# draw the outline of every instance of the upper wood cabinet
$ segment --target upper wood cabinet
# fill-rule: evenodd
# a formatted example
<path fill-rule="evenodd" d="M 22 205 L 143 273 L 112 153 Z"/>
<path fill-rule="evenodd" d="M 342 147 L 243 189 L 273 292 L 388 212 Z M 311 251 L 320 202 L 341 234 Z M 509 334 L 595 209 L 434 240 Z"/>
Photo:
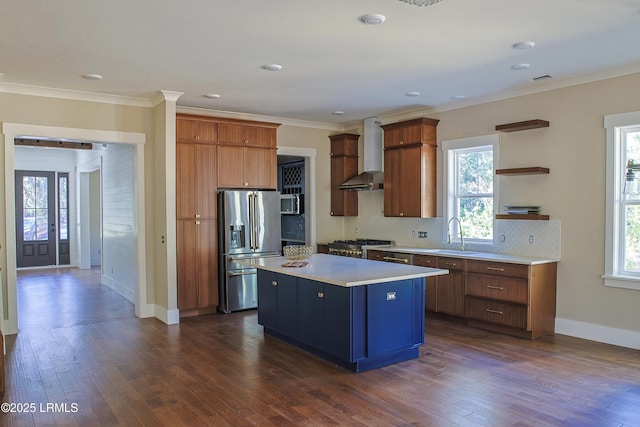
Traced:
<path fill-rule="evenodd" d="M 427 118 L 420 118 L 411 120 L 385 125 L 381 126 L 384 130 L 384 149 L 415 144 L 431 144 L 436 145 L 436 128 L 439 120 Z"/>
<path fill-rule="evenodd" d="M 266 127 L 262 123 L 260 126 L 252 125 L 229 123 L 220 123 L 218 127 L 218 143 L 222 145 L 243 145 L 268 148 L 276 148 L 276 129 L 277 125 Z"/>
<path fill-rule="evenodd" d="M 330 136 L 331 146 L 331 209 L 330 214 L 333 216 L 358 216 L 358 195 L 356 191 L 345 191 L 338 188 L 344 182 L 358 175 L 358 144 L 359 134 L 344 134 Z"/>
<path fill-rule="evenodd" d="M 217 143 L 217 132 L 218 126 L 217 122 L 202 117 L 185 115 L 178 115 L 176 121 L 176 140 L 184 142 Z"/>
<path fill-rule="evenodd" d="M 216 218 L 216 194 L 217 190 L 216 155 L 216 145 L 176 142 L 176 211 L 177 219 L 211 219 Z"/>
<path fill-rule="evenodd" d="M 384 215 L 390 217 L 418 217 L 427 218 L 436 216 L 436 151 L 437 147 L 436 134 L 437 120 L 424 118 L 381 126 L 384 130 Z"/>
<path fill-rule="evenodd" d="M 218 145 L 218 187 L 223 188 L 244 188 L 277 189 L 277 153 L 276 149 L 250 147 L 248 146 Z"/>

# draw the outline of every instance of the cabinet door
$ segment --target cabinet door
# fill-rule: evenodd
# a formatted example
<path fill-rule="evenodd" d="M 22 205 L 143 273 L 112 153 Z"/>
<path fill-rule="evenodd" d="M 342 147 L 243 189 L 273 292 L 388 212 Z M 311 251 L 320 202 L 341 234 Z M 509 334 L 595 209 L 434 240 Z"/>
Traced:
<path fill-rule="evenodd" d="M 214 307 L 218 305 L 218 272 L 217 241 L 217 229 L 215 220 L 200 220 L 195 222 L 195 226 L 197 235 L 197 251 L 196 255 L 197 259 L 198 284 L 197 289 L 197 302 L 199 308 L 210 307 Z"/>
<path fill-rule="evenodd" d="M 217 197 L 217 177 L 216 146 L 210 145 L 198 144 L 195 148 L 195 169 L 196 173 L 197 207 L 196 215 L 200 218 L 205 219 L 214 219 L 217 215 L 216 209 Z M 188 189 L 183 190 L 187 193 Z M 181 187 L 179 191 L 183 191 Z"/>
<path fill-rule="evenodd" d="M 338 156 L 331 158 L 331 212 L 332 216 L 358 216 L 358 196 L 357 192 L 340 190 L 338 187 L 349 179 L 357 176 L 357 165 L 358 157 L 353 157 Z"/>
<path fill-rule="evenodd" d="M 278 283 L 277 278 L 277 274 L 273 272 L 262 270 L 258 270 L 258 323 L 262 325 L 265 329 L 277 330 L 278 321 L 277 304 L 278 293 L 277 289 Z"/>
<path fill-rule="evenodd" d="M 218 140 L 220 144 L 244 145 L 249 146 L 271 148 L 276 148 L 276 131 L 274 128 L 228 123 L 220 123 L 218 131 Z"/>
<path fill-rule="evenodd" d="M 298 313 L 297 278 L 293 276 L 277 274 L 277 328 L 278 332 L 288 337 L 298 339 Z"/>
<path fill-rule="evenodd" d="M 176 122 L 176 137 L 177 141 L 190 142 L 200 142 L 215 143 L 217 139 L 217 123 L 211 121 L 188 117 L 177 117 Z"/>
<path fill-rule="evenodd" d="M 245 166 L 244 171 L 244 181 L 249 188 L 277 189 L 277 154 L 275 149 L 269 149 L 246 147 L 244 161 Z"/>
<path fill-rule="evenodd" d="M 244 173 L 244 152 L 245 148 L 240 146 L 225 146 L 219 145 L 218 148 L 217 158 L 218 170 L 218 187 L 225 188 L 245 188 Z"/>
<path fill-rule="evenodd" d="M 402 168 L 402 150 L 397 149 L 385 150 L 384 155 L 384 216 L 393 217 L 403 216 L 401 209 L 401 196 L 403 190 L 401 186 L 403 173 Z"/>
<path fill-rule="evenodd" d="M 177 279 L 178 301 L 178 309 L 183 310 L 194 309 L 198 307 L 198 263 L 196 221 L 192 219 L 188 220 L 178 220 L 176 234 L 177 240 L 176 244 L 177 256 Z"/>
<path fill-rule="evenodd" d="M 177 219 L 195 219 L 198 210 L 197 203 L 197 198 L 195 164 L 195 155 L 196 145 L 191 143 L 176 143 L 176 213 Z"/>
<path fill-rule="evenodd" d="M 426 280 L 425 309 L 428 311 L 437 311 L 437 277 L 427 277 Z M 431 256 L 420 255 L 416 255 L 414 258 L 414 265 L 435 268 L 437 268 L 437 257 Z"/>
<path fill-rule="evenodd" d="M 313 347 L 318 348 L 322 348 L 323 332 L 324 325 L 323 318 L 323 284 L 319 282 L 305 279 L 299 279 L 298 295 L 299 301 L 299 340 L 304 343 Z"/>
<path fill-rule="evenodd" d="M 438 268 L 449 269 L 449 274 L 438 276 L 437 281 L 437 311 L 458 316 L 465 316 L 465 301 L 464 260 L 460 259 L 442 257 L 438 259 Z"/>
<path fill-rule="evenodd" d="M 327 284 L 323 285 L 323 299 L 324 304 L 323 311 L 323 332 L 322 336 L 323 348 L 326 352 L 343 360 L 352 361 L 351 352 L 350 332 L 352 329 L 350 313 L 351 295 L 351 289 Z"/>
<path fill-rule="evenodd" d="M 409 147 L 398 150 L 400 153 L 400 163 L 401 167 L 400 182 L 400 214 L 404 217 L 422 217 L 422 197 L 424 196 L 422 192 L 423 185 L 422 152 L 422 145 Z"/>

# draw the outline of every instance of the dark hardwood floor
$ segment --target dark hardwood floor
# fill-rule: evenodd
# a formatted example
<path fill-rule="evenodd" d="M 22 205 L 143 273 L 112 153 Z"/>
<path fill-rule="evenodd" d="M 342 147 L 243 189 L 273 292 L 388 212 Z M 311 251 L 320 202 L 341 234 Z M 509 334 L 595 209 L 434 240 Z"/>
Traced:
<path fill-rule="evenodd" d="M 181 324 L 168 326 L 155 319 L 135 319 L 132 305 L 100 284 L 94 273 L 70 269 L 49 275 L 38 272 L 20 273 L 18 290 L 20 333 L 7 339 L 7 384 L 1 402 L 35 404 L 35 412 L 0 414 L 0 426 L 62 425 L 67 426 L 241 426 L 245 425 L 478 426 L 640 426 L 640 352 L 559 335 L 530 341 L 478 330 L 438 319 L 428 318 L 426 340 L 419 359 L 359 374 L 351 373 L 263 334 L 254 311 L 222 315 L 218 314 L 182 319 Z"/>

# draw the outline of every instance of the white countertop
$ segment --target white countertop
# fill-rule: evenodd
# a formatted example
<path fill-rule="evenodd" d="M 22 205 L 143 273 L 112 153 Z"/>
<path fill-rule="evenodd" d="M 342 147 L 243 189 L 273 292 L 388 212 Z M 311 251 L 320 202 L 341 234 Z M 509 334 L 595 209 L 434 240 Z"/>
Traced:
<path fill-rule="evenodd" d="M 285 257 L 275 257 L 255 258 L 242 260 L 236 262 L 261 269 L 331 284 L 346 287 L 358 286 L 378 283 L 448 274 L 448 270 L 392 263 L 385 263 L 377 261 L 323 254 L 314 254 L 309 258 L 305 260 L 309 264 L 303 267 L 293 268 L 281 266 L 289 260 Z"/>
<path fill-rule="evenodd" d="M 476 260 L 531 265 L 559 262 L 559 259 L 543 258 L 527 257 L 504 254 L 484 252 L 479 252 L 471 250 L 465 251 L 446 249 L 434 249 L 407 247 L 402 247 L 395 246 L 378 250 L 390 252 L 405 253 L 420 255 L 427 255 L 447 257 L 452 257 Z"/>

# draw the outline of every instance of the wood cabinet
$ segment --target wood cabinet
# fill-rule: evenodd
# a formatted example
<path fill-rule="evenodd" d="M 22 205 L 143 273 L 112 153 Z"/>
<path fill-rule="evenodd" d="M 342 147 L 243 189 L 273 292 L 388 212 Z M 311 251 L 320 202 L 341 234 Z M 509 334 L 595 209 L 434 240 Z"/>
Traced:
<path fill-rule="evenodd" d="M 212 119 L 198 116 L 184 115 L 177 115 L 176 122 L 176 140 L 184 142 L 216 143 L 217 139 L 217 122 Z"/>
<path fill-rule="evenodd" d="M 449 270 L 449 274 L 438 276 L 436 296 L 437 294 L 436 311 L 438 312 L 463 317 L 465 316 L 465 276 L 464 272 L 466 260 L 457 258 L 442 257 L 438 257 L 438 268 Z"/>
<path fill-rule="evenodd" d="M 276 149 L 260 148 L 232 145 L 227 146 L 223 145 L 218 145 L 218 188 L 226 188 L 277 189 L 277 154 Z"/>
<path fill-rule="evenodd" d="M 267 126 L 261 122 L 245 122 L 241 123 L 220 123 L 218 126 L 218 143 L 222 145 L 234 145 L 249 146 L 267 148 L 276 148 L 276 131 L 277 125 L 271 126 Z"/>
<path fill-rule="evenodd" d="M 436 132 L 438 120 L 422 118 L 383 126 L 384 132 L 384 215 L 390 217 L 418 217 L 427 218 L 436 216 L 436 151 L 437 147 Z"/>
<path fill-rule="evenodd" d="M 466 315 L 472 324 L 486 328 L 533 339 L 554 333 L 556 302 L 556 277 L 557 263 L 550 263 L 534 265 L 522 265 L 484 261 L 467 260 L 467 268 Z"/>
<path fill-rule="evenodd" d="M 216 148 L 215 144 L 217 124 L 208 120 L 199 120 L 191 116 L 177 117 L 176 128 L 176 232 L 178 307 L 182 316 L 186 316 L 215 311 L 218 301 L 218 284 L 216 224 L 216 193 L 217 189 L 216 158 Z"/>
<path fill-rule="evenodd" d="M 331 142 L 331 201 L 330 214 L 333 216 L 358 216 L 358 193 L 355 191 L 350 191 L 340 190 L 338 187 L 346 181 L 358 175 L 358 144 L 359 134 L 344 134 L 334 135 L 329 137 Z"/>
<path fill-rule="evenodd" d="M 210 312 L 214 312 L 218 302 L 217 229 L 216 220 L 188 219 L 177 221 L 177 227 L 176 231 L 178 307 L 182 317 Z"/>
<path fill-rule="evenodd" d="M 438 276 L 433 277 L 427 277 L 426 280 L 425 309 L 428 311 L 437 312 L 437 284 Z M 425 255 L 414 255 L 413 260 L 414 265 L 433 268 L 437 268 L 437 257 Z"/>

